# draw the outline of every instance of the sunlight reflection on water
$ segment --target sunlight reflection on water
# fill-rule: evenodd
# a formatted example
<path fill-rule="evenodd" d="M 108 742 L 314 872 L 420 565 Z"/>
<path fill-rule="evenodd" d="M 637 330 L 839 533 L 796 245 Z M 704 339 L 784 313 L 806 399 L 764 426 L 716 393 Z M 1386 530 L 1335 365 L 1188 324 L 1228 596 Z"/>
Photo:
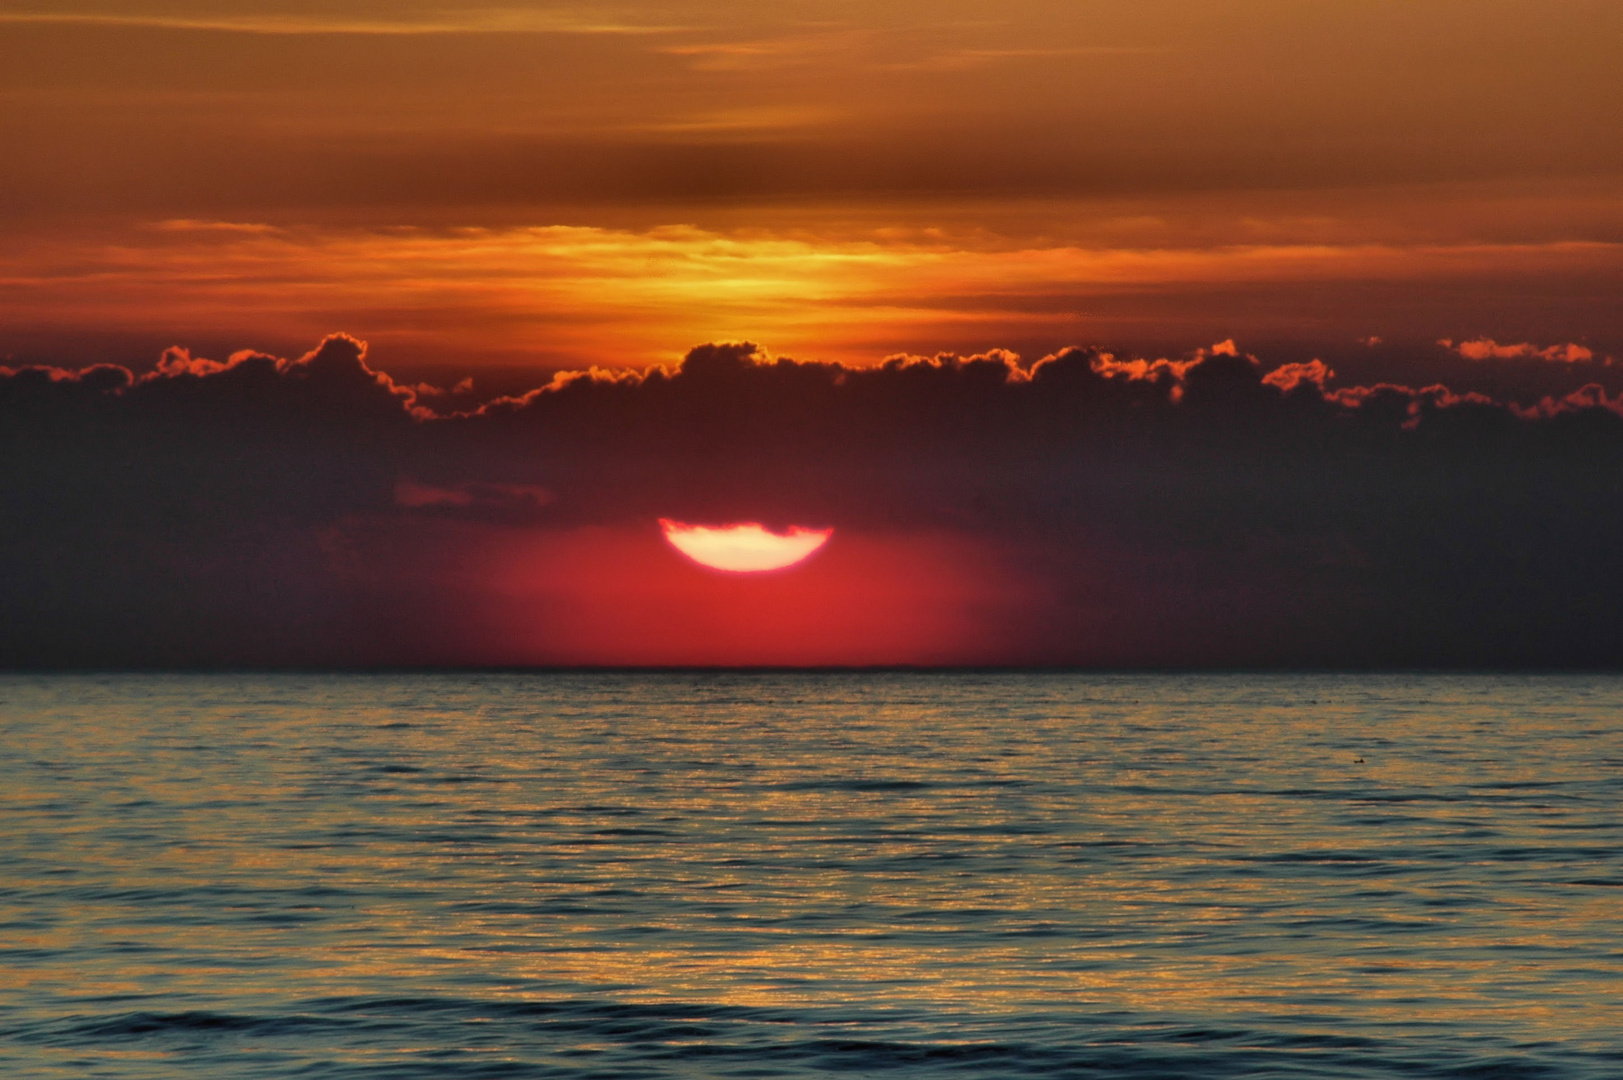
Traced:
<path fill-rule="evenodd" d="M 0 1066 L 45 1075 L 265 1075 L 482 1075 L 498 1061 L 507 1075 L 786 1075 L 857 1071 L 1002 1076 L 1105 1068 L 1124 1075 L 1454 1075 L 1480 1067 L 1508 1076 L 1609 1076 L 1623 1071 L 1615 1002 L 1622 997 L 1623 679 L 1609 677 L 617 674 L 0 677 L 0 973 Z"/>

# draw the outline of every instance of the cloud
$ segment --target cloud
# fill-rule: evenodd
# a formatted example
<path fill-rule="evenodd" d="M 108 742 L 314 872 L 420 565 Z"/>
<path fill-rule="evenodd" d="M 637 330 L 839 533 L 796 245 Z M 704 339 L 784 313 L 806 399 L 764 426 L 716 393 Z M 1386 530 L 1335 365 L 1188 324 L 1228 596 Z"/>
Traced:
<path fill-rule="evenodd" d="M 369 340 L 397 362 L 432 371 L 449 357 L 490 367 L 568 369 L 677 360 L 672 344 L 760 335 L 791 355 L 865 363 L 889 353 L 1009 345 L 1037 357 L 1080 338 L 1127 341 L 1152 354 L 1239 334 L 1247 340 L 1301 340 L 1303 324 L 1345 341 L 1373 318 L 1396 339 L 1433 338 L 1438 294 L 1456 295 L 1461 279 L 1494 298 L 1492 313 L 1474 302 L 1461 319 L 1508 318 L 1514 326 L 1545 317 L 1548 279 L 1582 279 L 1592 283 L 1564 305 L 1563 323 L 1586 326 L 1602 342 L 1619 333 L 1618 313 L 1595 299 L 1623 280 L 1623 244 L 1536 245 L 1327 243 L 1308 235 L 1270 244 L 1172 243 L 1176 225 L 1141 223 L 1089 235 L 1025 236 L 1013 221 L 927 227 L 912 210 L 888 231 L 873 220 L 762 230 L 674 225 L 640 228 L 571 226 L 463 228 L 148 228 L 93 244 L 56 232 L 0 249 L 0 321 L 13 328 L 7 342 L 43 357 L 85 357 L 86 326 L 168 343 L 177 324 L 209 341 L 306 342 L 326 331 L 339 311 L 366 322 Z M 725 179 L 742 169 L 716 157 L 698 171 Z M 1075 203 L 1070 218 L 1094 220 L 1098 209 Z"/>
<path fill-rule="evenodd" d="M 1479 338 L 1454 344 L 1450 339 L 1441 339 L 1438 343 L 1467 359 L 1474 360 L 1535 358 L 1553 363 L 1575 364 L 1596 361 L 1597 357 L 1592 349 L 1576 343 L 1564 343 L 1541 348 L 1529 343 L 1500 344 L 1490 338 Z M 1601 357 L 1600 362 L 1609 365 L 1613 362 L 1610 357 Z"/>
<path fill-rule="evenodd" d="M 173 348 L 144 376 L 117 367 L 0 369 L 0 592 L 8 601 L 0 657 L 6 664 L 740 662 L 999 662 L 1105 664 L 1612 665 L 1623 652 L 1623 564 L 1623 401 L 1596 384 L 1525 407 L 1437 384 L 1337 386 L 1323 360 L 1267 365 L 1228 341 L 1175 358 L 1124 358 L 1101 348 L 1070 348 L 1028 365 L 1008 351 L 895 357 L 871 368 L 777 357 L 750 343 L 704 344 L 676 365 L 563 373 L 541 388 L 441 416 L 367 361 L 364 342 L 338 334 L 294 360 L 245 351 L 219 363 Z M 837 528 L 826 553 L 792 577 L 715 586 L 663 548 L 659 518 Z"/>
<path fill-rule="evenodd" d="M 464 512 L 477 509 L 496 514 L 521 514 L 547 506 L 554 501 L 555 495 L 544 487 L 529 484 L 469 483 L 446 487 L 440 487 L 419 483 L 403 475 L 395 482 L 394 499 L 396 506 L 409 510 Z"/>
<path fill-rule="evenodd" d="M 1282 391 L 1289 392 L 1304 384 L 1311 384 L 1323 392 L 1328 380 L 1334 378 L 1335 371 L 1316 358 L 1304 363 L 1285 363 L 1262 377 L 1263 383 L 1274 386 Z"/>
<path fill-rule="evenodd" d="M 273 234 L 282 231 L 278 227 L 265 223 L 215 221 L 196 219 L 177 218 L 168 219 L 155 223 L 151 227 L 159 232 L 182 233 L 219 233 L 256 235 Z"/>
<path fill-rule="evenodd" d="M 400 17 L 365 18 L 333 14 L 321 16 L 246 13 L 238 15 L 196 16 L 161 14 L 115 14 L 103 12 L 0 12 L 0 23 L 123 28 L 277 36 L 306 35 L 356 35 L 381 36 L 509 33 L 514 34 L 663 34 L 678 28 L 670 25 L 641 25 L 593 16 L 585 12 L 540 11 L 492 6 L 477 9 L 458 18 L 447 18 L 443 9 Z"/>

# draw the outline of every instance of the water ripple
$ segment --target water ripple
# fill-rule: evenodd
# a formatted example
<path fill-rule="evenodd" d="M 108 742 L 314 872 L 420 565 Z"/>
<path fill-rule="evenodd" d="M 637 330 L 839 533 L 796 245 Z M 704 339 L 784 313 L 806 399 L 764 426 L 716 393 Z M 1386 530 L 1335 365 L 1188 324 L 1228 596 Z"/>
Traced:
<path fill-rule="evenodd" d="M 216 1078 L 963 1076 L 1612 1079 L 1623 1074 L 1622 1001 L 1623 680 L 1614 677 L 929 675 L 828 674 L 0 676 L 0 1069 L 9 1077 Z"/>

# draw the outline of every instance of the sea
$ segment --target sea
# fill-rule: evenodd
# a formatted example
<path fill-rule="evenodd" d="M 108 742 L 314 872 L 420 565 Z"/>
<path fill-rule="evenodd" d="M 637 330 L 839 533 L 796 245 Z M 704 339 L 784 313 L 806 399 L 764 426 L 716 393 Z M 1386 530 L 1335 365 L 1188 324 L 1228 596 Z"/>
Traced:
<path fill-rule="evenodd" d="M 706 1078 L 710 1077 L 1623 1078 L 1623 677 L 1612 675 L 620 672 L 584 673 L 0 675 L 0 1075 L 10 1078 Z"/>

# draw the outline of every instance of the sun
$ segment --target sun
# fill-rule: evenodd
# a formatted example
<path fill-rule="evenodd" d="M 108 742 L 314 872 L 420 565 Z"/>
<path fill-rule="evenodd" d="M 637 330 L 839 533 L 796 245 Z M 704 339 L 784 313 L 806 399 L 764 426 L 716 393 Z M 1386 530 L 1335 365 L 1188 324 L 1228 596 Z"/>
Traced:
<path fill-rule="evenodd" d="M 662 518 L 659 523 L 665 537 L 679 552 L 701 565 L 723 571 L 743 573 L 777 570 L 797 564 L 823 546 L 833 533 L 833 529 L 810 529 L 794 525 L 782 533 L 770 531 L 755 521 L 714 527 L 686 524 Z"/>

